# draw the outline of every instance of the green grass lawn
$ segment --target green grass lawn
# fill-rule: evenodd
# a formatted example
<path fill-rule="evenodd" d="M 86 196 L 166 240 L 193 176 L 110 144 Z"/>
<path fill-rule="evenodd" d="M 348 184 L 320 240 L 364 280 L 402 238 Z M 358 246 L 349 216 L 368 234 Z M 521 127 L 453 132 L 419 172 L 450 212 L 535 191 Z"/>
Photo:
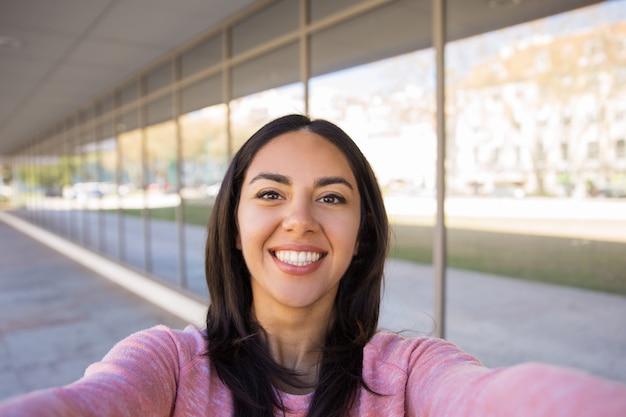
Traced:
<path fill-rule="evenodd" d="M 189 224 L 205 226 L 207 225 L 209 216 L 211 211 L 211 207 L 206 205 L 199 205 L 185 204 L 183 207 L 183 211 L 185 223 Z M 175 221 L 176 217 L 176 207 L 166 207 L 164 208 L 149 209 L 151 219 L 152 218 L 163 220 Z M 131 215 L 142 215 L 142 209 L 125 209 L 124 212 Z"/>
<path fill-rule="evenodd" d="M 523 279 L 626 295 L 626 245 L 622 243 L 608 242 L 472 230 L 457 228 L 449 228 L 447 232 L 448 248 L 448 265 L 451 267 Z M 392 224 L 392 246 L 390 250 L 390 257 L 414 262 L 430 264 L 432 257 L 433 227 L 427 226 Z M 201 205 L 185 204 L 184 209 L 185 223 L 206 226 L 211 207 L 206 204 Z M 176 208 L 151 209 L 149 215 L 153 218 L 174 221 Z M 142 210 L 124 210 L 128 215 L 141 215 Z"/>
<path fill-rule="evenodd" d="M 448 266 L 456 268 L 489 273 L 522 279 L 589 289 L 626 295 L 626 245 L 622 243 L 529 235 L 450 228 L 447 232 L 447 250 Z M 395 258 L 430 264 L 432 255 L 433 228 L 428 226 L 419 226 L 392 224 L 393 242 L 390 255 Z"/>

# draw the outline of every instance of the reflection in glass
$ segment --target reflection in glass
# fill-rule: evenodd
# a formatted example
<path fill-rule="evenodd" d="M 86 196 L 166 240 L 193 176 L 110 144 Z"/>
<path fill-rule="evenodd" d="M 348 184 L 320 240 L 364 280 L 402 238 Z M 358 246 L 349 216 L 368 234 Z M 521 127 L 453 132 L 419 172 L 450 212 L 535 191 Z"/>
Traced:
<path fill-rule="evenodd" d="M 146 270 L 145 233 L 145 226 L 142 216 L 145 205 L 143 187 L 143 166 L 142 135 L 139 129 L 129 130 L 118 133 L 118 145 L 120 149 L 120 180 L 118 188 L 123 215 L 120 217 L 123 233 L 121 241 L 122 246 L 122 260 L 142 270 Z M 135 118 L 138 115 L 134 111 Z"/>
<path fill-rule="evenodd" d="M 222 55 L 222 38 L 221 34 L 219 34 L 198 44 L 188 51 L 182 54 L 181 59 L 181 76 L 183 79 L 198 72 L 217 64 L 221 61 Z"/>
<path fill-rule="evenodd" d="M 63 156 L 58 150 L 63 148 L 58 146 L 59 140 L 59 136 L 53 136 L 51 139 L 44 142 L 45 155 L 42 160 L 41 172 L 42 176 L 40 182 L 43 188 L 42 199 L 43 197 L 42 209 L 46 213 L 48 221 L 47 226 L 58 233 L 63 233 L 64 227 L 65 216 L 62 215 L 62 202 L 63 164 Z"/>
<path fill-rule="evenodd" d="M 510 276 L 610 291 L 626 291 L 626 283 L 623 279 L 624 257 L 616 254 L 623 250 L 626 223 L 626 202 L 611 198 L 611 190 L 626 189 L 626 166 L 617 159 L 612 151 L 623 137 L 623 131 L 612 127 L 620 123 L 619 112 L 626 100 L 626 84 L 618 82 L 620 67 L 626 64 L 626 55 L 615 55 L 626 16 L 625 2 L 612 2 L 589 7 L 451 43 L 448 47 L 448 188 L 451 195 L 447 203 L 447 214 L 451 228 L 449 254 L 452 265 Z"/>
<path fill-rule="evenodd" d="M 119 215 L 118 211 L 119 207 L 118 180 L 117 176 L 119 162 L 117 138 L 114 136 L 110 136 L 113 132 L 113 127 L 111 122 L 109 122 L 110 128 L 102 130 L 103 138 L 100 143 L 101 185 L 103 192 L 101 203 L 102 213 L 103 218 L 102 227 L 103 251 L 113 258 L 121 259 L 119 239 Z"/>
<path fill-rule="evenodd" d="M 172 62 L 166 62 L 160 66 L 149 73 L 145 78 L 146 94 L 149 94 L 167 86 L 171 84 L 173 79 L 173 66 Z"/>
<path fill-rule="evenodd" d="M 231 111 L 231 151 L 233 155 L 249 137 L 264 124 L 272 119 L 286 114 L 301 113 L 304 111 L 304 88 L 301 82 L 280 87 L 249 95 L 245 97 L 231 101 L 230 105 Z"/>
<path fill-rule="evenodd" d="M 93 249 L 99 248 L 99 234 L 100 230 L 98 220 L 98 214 L 102 192 L 100 188 L 100 179 L 99 156 L 98 144 L 95 140 L 91 128 L 81 134 L 79 137 L 78 151 L 79 155 L 79 167 L 77 181 L 74 185 L 74 192 L 78 210 L 81 210 L 82 220 L 82 243 L 89 246 Z"/>
<path fill-rule="evenodd" d="M 430 264 L 432 256 L 432 230 L 435 212 L 435 176 L 436 140 L 433 122 L 435 107 L 433 86 L 430 80 L 434 64 L 433 52 L 429 50 L 404 55 L 311 79 L 310 107 L 312 116 L 336 121 L 356 142 L 370 162 L 383 191 L 389 216 L 394 230 L 395 241 L 390 253 L 391 257 L 397 257 Z"/>
<path fill-rule="evenodd" d="M 292 43 L 288 45 L 272 51 L 264 55 L 235 66 L 232 71 L 233 86 L 232 97 L 238 98 L 259 92 L 289 85 L 300 80 L 299 50 L 299 44 Z M 269 105 L 275 105 L 273 102 Z"/>
<path fill-rule="evenodd" d="M 152 273 L 174 284 L 178 283 L 179 264 L 178 237 L 175 209 L 181 203 L 177 191 L 178 186 L 177 169 L 177 148 L 176 125 L 173 120 L 146 127 L 146 203 L 149 210 L 149 236 L 150 254 L 156 253 L 160 256 L 151 256 L 149 268 Z"/>
<path fill-rule="evenodd" d="M 404 315 L 410 319 L 429 308 L 435 185 L 434 68 L 430 22 L 415 25 L 420 16 L 431 16 L 430 3 L 416 0 L 371 1 L 365 0 L 274 1 L 187 49 L 173 51 L 165 65 L 145 71 L 74 114 L 40 136 L 52 139 L 32 144 L 14 162 L 14 178 L 30 218 L 145 271 L 176 283 L 176 270 L 187 271 L 188 288 L 205 295 L 202 276 L 203 238 L 213 199 L 231 156 L 255 130 L 272 118 L 309 109 L 312 116 L 326 118 L 338 123 L 354 138 L 372 164 L 382 187 L 393 228 L 392 257 L 421 263 L 423 275 L 410 278 L 410 286 L 425 284 L 424 300 L 412 300 Z M 626 294 L 624 245 L 626 233 L 626 47 L 625 37 L 626 1 L 613 1 L 466 39 L 458 23 L 475 19 L 472 15 L 460 16 L 462 8 L 448 8 L 448 39 L 461 39 L 447 45 L 446 65 L 447 115 L 446 214 L 450 275 L 471 270 L 519 279 L 502 281 L 505 288 L 523 278 Z M 174 259 L 168 268 L 149 254 L 162 244 Z M 307 3 L 313 25 L 299 33 L 300 5 Z M 303 74 L 311 74 L 308 107 L 304 103 Z M 173 61 L 180 65 L 181 82 L 172 84 Z M 407 323 L 407 329 L 430 331 L 430 324 Z M 92 227 L 98 207 L 102 212 L 100 227 Z M 174 95 L 178 99 L 180 119 L 173 112 Z M 505 12 L 520 19 L 526 15 L 513 9 Z M 185 228 L 177 228 L 174 220 L 185 222 Z M 476 300 L 490 294 L 474 294 Z"/>
<path fill-rule="evenodd" d="M 316 21 L 324 18 L 341 11 L 345 9 L 363 2 L 365 0 L 311 0 L 310 7 L 311 21 L 315 22 Z"/>
<path fill-rule="evenodd" d="M 185 114 L 179 117 L 182 141 L 182 177 L 181 192 L 185 225 L 184 233 L 186 282 L 190 290 L 206 296 L 203 263 L 205 230 L 213 203 L 229 161 L 227 134 L 227 108 L 225 104 L 218 104 Z"/>
<path fill-rule="evenodd" d="M 311 55 L 311 72 L 313 76 L 320 76 L 328 73 L 345 69 L 426 48 L 431 46 L 431 28 L 429 24 L 415 24 L 422 21 L 424 15 L 430 15 L 430 3 L 416 0 L 395 0 L 377 8 L 319 32 L 314 33 L 311 37 L 310 51 Z M 393 71 L 384 75 L 388 78 L 392 78 Z M 426 19 L 426 23 L 430 23 L 430 19 Z"/>
<path fill-rule="evenodd" d="M 78 242 L 83 242 L 84 238 L 84 225 L 82 205 L 83 201 L 80 196 L 80 189 L 82 182 L 81 174 L 82 168 L 82 155 L 79 148 L 79 134 L 75 128 L 71 133 L 69 148 L 69 156 L 72 166 L 72 174 L 70 178 L 69 186 L 64 189 L 64 194 L 70 198 L 70 205 L 71 209 L 70 218 L 70 235 L 72 239 Z"/>
<path fill-rule="evenodd" d="M 78 176 L 79 159 L 76 154 L 75 144 L 76 140 L 76 129 L 72 119 L 66 123 L 66 130 L 64 135 L 66 163 L 65 169 L 67 173 L 63 188 L 63 197 L 67 203 L 68 233 L 68 237 L 72 240 L 78 240 L 79 232 L 78 233 L 79 216 L 76 210 L 76 204 L 74 188 L 74 184 Z"/>
<path fill-rule="evenodd" d="M 233 55 L 239 54 L 256 46 L 297 29 L 299 20 L 299 6 L 301 2 L 289 0 L 279 0 L 273 2 L 266 8 L 235 25 L 232 29 L 232 51 Z"/>

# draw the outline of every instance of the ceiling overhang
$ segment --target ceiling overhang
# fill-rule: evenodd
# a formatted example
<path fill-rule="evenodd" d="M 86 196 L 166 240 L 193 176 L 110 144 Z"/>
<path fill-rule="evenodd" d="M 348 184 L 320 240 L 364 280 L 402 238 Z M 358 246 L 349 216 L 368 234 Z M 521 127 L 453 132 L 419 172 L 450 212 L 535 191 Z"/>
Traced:
<path fill-rule="evenodd" d="M 258 0 L 187 0 L 174 2 L 167 0 L 21 0 L 0 2 L 0 155 L 8 156 L 25 147 L 35 136 L 94 98 L 117 85 L 142 69 L 187 43 L 244 9 L 258 5 Z M 506 7 L 490 7 L 488 3 L 501 3 L 505 0 L 455 0 L 448 2 L 448 31 L 451 38 L 463 37 L 550 15 L 597 2 L 586 0 L 513 0 L 522 3 L 513 10 Z M 428 14 L 422 19 L 432 19 Z"/>

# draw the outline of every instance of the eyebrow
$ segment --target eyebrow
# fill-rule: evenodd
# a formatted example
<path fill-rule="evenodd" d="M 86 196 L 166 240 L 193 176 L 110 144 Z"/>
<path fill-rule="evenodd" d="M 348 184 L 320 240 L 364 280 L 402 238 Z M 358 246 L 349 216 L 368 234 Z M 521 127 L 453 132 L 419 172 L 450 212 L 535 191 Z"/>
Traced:
<path fill-rule="evenodd" d="M 260 173 L 250 180 L 249 184 L 251 184 L 255 182 L 256 181 L 264 179 L 276 182 L 287 185 L 290 185 L 292 181 L 289 177 L 280 174 L 272 173 Z"/>
<path fill-rule="evenodd" d="M 345 178 L 337 176 L 333 176 L 331 177 L 324 177 L 317 179 L 315 183 L 316 187 L 320 187 L 329 185 L 338 184 L 342 184 L 346 186 L 352 190 L 354 188 L 353 187 Z"/>
<path fill-rule="evenodd" d="M 292 180 L 288 177 L 280 174 L 263 172 L 255 176 L 249 183 L 250 184 L 263 179 L 272 181 L 287 185 L 292 185 Z M 316 179 L 315 184 L 316 187 L 321 187 L 336 184 L 342 184 L 353 190 L 354 188 L 350 182 L 344 178 L 339 176 L 330 176 L 328 177 L 323 177 Z"/>

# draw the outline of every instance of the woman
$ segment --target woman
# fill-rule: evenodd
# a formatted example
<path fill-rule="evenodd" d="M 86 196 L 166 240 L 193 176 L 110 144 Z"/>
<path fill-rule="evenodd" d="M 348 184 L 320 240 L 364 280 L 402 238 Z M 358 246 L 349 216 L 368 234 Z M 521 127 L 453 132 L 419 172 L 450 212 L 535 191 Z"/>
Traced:
<path fill-rule="evenodd" d="M 376 331 L 384 262 L 388 243 L 388 225 L 381 195 L 371 168 L 354 143 L 344 132 L 329 122 L 293 115 L 274 120 L 256 132 L 235 156 L 222 184 L 210 222 L 206 250 L 206 276 L 211 298 L 205 332 L 190 327 L 180 332 L 160 326 L 134 335 L 119 343 L 103 360 L 89 367 L 84 378 L 66 387 L 37 392 L 0 404 L 0 416 L 104 416 L 137 415 L 164 416 L 508 416 L 626 416 L 626 386 L 561 368 L 534 364 L 491 370 L 446 341 L 427 338 L 404 338 L 398 335 Z"/>
<path fill-rule="evenodd" d="M 376 331 L 380 300 L 381 283 L 388 240 L 388 225 L 381 194 L 371 168 L 352 140 L 336 126 L 324 121 L 311 121 L 303 116 L 292 115 L 279 119 L 263 127 L 237 153 L 225 178 L 210 221 L 206 258 L 206 275 L 212 301 L 207 320 L 209 355 L 220 376 L 234 393 L 237 415 L 252 415 L 252 410 L 263 407 L 269 416 L 273 407 L 281 408 L 280 398 L 272 388 L 275 384 L 287 391 L 300 392 L 317 387 L 313 402 L 319 416 L 341 415 L 347 411 L 360 383 L 364 346 Z M 312 256 L 311 262 L 301 265 L 290 260 L 302 256 Z M 292 373 L 297 367 L 300 375 Z"/>

